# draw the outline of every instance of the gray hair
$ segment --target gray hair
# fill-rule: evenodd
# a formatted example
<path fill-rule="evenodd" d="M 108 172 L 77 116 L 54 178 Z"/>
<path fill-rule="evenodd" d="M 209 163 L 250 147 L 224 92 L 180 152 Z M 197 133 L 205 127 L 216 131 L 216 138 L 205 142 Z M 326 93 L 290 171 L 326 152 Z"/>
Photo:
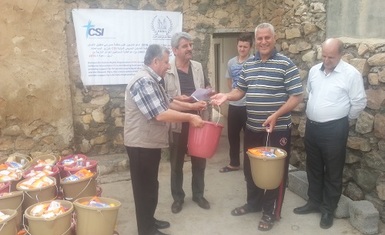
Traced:
<path fill-rule="evenodd" d="M 193 40 L 191 35 L 185 32 L 179 32 L 177 33 L 176 33 L 172 36 L 171 41 L 171 47 L 174 48 L 178 48 L 179 44 L 179 42 L 181 39 L 185 39 L 191 41 Z"/>
<path fill-rule="evenodd" d="M 269 23 L 262 23 L 258 25 L 255 29 L 255 33 L 257 33 L 258 30 L 267 28 L 271 31 L 273 35 L 275 35 L 275 31 L 274 26 Z"/>
<path fill-rule="evenodd" d="M 164 53 L 170 54 L 170 52 L 166 47 L 156 44 L 152 44 L 147 48 L 144 59 L 144 64 L 148 66 L 151 65 L 152 62 L 154 58 L 162 59 L 164 55 Z"/>

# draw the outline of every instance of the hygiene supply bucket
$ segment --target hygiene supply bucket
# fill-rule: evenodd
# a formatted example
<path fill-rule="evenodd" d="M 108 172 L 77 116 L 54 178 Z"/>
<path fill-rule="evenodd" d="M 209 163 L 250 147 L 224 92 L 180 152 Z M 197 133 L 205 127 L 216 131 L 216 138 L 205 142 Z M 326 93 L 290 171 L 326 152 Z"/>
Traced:
<path fill-rule="evenodd" d="M 0 194 L 0 210 L 5 209 L 10 209 L 15 210 L 17 211 L 16 222 L 17 226 L 20 226 L 22 222 L 22 217 L 23 213 L 22 210 L 22 206 L 24 199 L 24 193 L 21 191 L 15 191 L 13 192 Z"/>
<path fill-rule="evenodd" d="M 17 229 L 17 224 L 16 220 L 17 212 L 16 210 L 8 209 L 2 209 L 0 212 L 6 215 L 9 215 L 9 217 L 0 222 L 0 234 L 3 235 L 16 235 L 18 230 Z"/>
<path fill-rule="evenodd" d="M 23 180 L 22 176 L 22 172 L 20 176 L 18 179 L 7 181 L 5 181 L 10 183 L 10 188 L 8 189 L 12 192 L 13 191 L 17 191 L 17 184 L 21 181 Z"/>
<path fill-rule="evenodd" d="M 0 164 L 2 164 L 8 162 L 13 162 L 18 164 L 18 166 L 17 167 L 24 170 L 25 169 L 29 167 L 30 165 L 31 158 L 28 156 L 18 155 L 13 156 L 0 158 Z"/>
<path fill-rule="evenodd" d="M 59 189 L 60 180 L 59 167 L 55 165 L 52 166 L 34 166 L 27 169 L 23 172 L 23 178 L 26 179 L 31 177 L 39 173 L 39 172 L 47 170 L 51 172 L 47 175 L 55 178 L 57 186 Z M 34 173 L 31 172 L 34 171 Z M 48 169 L 46 168 L 48 167 Z"/>
<path fill-rule="evenodd" d="M 57 157 L 55 155 L 51 154 L 43 154 L 32 158 L 30 165 L 33 166 L 37 166 L 35 165 L 41 166 L 50 165 L 52 166 L 56 164 L 57 162 Z"/>
<path fill-rule="evenodd" d="M 89 177 L 85 177 L 75 181 L 65 181 L 65 178 L 60 181 L 61 186 L 63 190 L 64 198 L 66 200 L 73 201 L 77 199 L 82 197 L 95 196 L 97 195 L 97 181 L 96 183 L 97 174 L 93 174 L 95 175 Z"/>
<path fill-rule="evenodd" d="M 58 191 L 55 178 L 50 176 L 46 176 L 49 177 L 54 183 L 51 185 L 29 189 L 25 189 L 19 186 L 25 181 L 30 179 L 25 179 L 19 182 L 16 187 L 18 191 L 23 191 L 24 193 L 24 200 L 22 208 L 25 210 L 30 206 L 36 203 L 46 201 L 53 200 L 56 198 Z"/>
<path fill-rule="evenodd" d="M 62 179 L 64 175 L 66 177 L 73 174 L 74 174 L 80 170 L 81 169 L 85 169 L 89 170 L 94 173 L 98 173 L 97 172 L 98 161 L 94 160 L 86 159 L 88 160 L 80 161 L 78 162 L 68 166 L 63 166 Z"/>
<path fill-rule="evenodd" d="M 60 173 L 60 177 L 62 178 L 66 177 L 68 172 L 65 172 L 64 169 L 65 166 L 69 166 L 76 162 L 80 161 L 84 161 L 88 159 L 86 155 L 80 154 L 73 154 L 62 157 L 61 157 L 59 161 L 55 164 L 59 167 Z"/>
<path fill-rule="evenodd" d="M 273 147 L 258 147 L 247 150 L 247 153 L 250 160 L 250 164 L 252 175 L 253 180 L 256 186 L 263 189 L 274 189 L 278 187 L 282 181 L 284 172 L 285 162 L 287 155 L 285 150 Z"/>
<path fill-rule="evenodd" d="M 45 218 L 40 216 L 36 216 L 31 213 L 31 210 L 36 206 L 43 204 L 48 204 L 52 201 L 43 202 L 32 205 L 26 209 L 24 215 L 28 222 L 27 232 L 31 235 L 71 235 L 72 233 L 71 225 L 72 221 L 72 213 L 74 208 L 72 203 L 64 200 L 54 200 L 57 202 L 64 208 L 65 208 L 65 212 L 51 218 Z"/>
<path fill-rule="evenodd" d="M 223 129 L 223 125 L 217 123 L 205 121 L 203 128 L 196 128 L 190 124 L 189 128 L 188 143 L 188 151 L 189 155 L 204 158 L 211 158 L 216 151 L 219 142 L 222 129 Z"/>
<path fill-rule="evenodd" d="M 113 204 L 113 206 L 103 208 L 86 205 L 93 197 L 83 197 L 85 198 L 80 198 L 74 201 L 73 205 L 74 204 L 77 221 L 76 224 L 76 235 L 112 235 L 116 224 L 118 213 L 121 203 L 115 199 L 100 197 L 98 198 L 101 202 L 109 205 Z"/>

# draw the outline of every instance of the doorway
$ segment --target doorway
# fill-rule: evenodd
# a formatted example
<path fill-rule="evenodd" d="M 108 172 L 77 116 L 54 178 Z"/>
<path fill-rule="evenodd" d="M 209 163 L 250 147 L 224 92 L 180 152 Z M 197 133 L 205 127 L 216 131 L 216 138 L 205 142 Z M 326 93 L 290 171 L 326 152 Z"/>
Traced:
<path fill-rule="evenodd" d="M 225 77 L 227 69 L 228 60 L 237 55 L 237 39 L 240 33 L 236 32 L 231 33 L 214 33 L 213 36 L 214 60 L 215 67 L 214 72 L 215 86 L 216 92 L 221 92 L 225 93 L 230 91 L 227 80 Z M 227 117 L 228 104 L 222 106 L 221 114 L 226 117 Z M 253 46 L 252 53 L 254 53 L 254 41 Z"/>

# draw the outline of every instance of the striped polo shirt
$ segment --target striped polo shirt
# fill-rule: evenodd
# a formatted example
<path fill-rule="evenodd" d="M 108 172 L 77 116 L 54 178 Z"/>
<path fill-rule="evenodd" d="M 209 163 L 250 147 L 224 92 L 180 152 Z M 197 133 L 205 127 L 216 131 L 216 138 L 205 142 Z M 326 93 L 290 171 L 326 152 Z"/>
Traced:
<path fill-rule="evenodd" d="M 278 110 L 281 106 L 285 104 L 290 95 L 298 95 L 303 93 L 303 89 L 297 66 L 287 57 L 274 50 L 270 58 L 264 62 L 262 61 L 258 52 L 253 59 L 249 59 L 244 65 L 237 84 L 237 87 L 246 93 L 246 98 L 247 120 L 246 124 L 247 128 L 253 131 L 265 131 L 266 129 L 262 125 L 269 116 Z M 291 113 L 289 112 L 278 118 L 276 125 L 274 130 L 286 130 L 291 124 Z"/>

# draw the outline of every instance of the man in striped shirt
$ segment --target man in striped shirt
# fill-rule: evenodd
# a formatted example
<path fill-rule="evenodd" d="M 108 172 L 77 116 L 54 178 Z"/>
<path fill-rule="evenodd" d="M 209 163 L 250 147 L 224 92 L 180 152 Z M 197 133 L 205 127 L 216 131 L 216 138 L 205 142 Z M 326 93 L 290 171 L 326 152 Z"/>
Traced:
<path fill-rule="evenodd" d="M 257 212 L 263 210 L 263 215 L 258 227 L 259 230 L 265 231 L 269 230 L 273 227 L 275 220 L 280 219 L 281 210 L 287 177 L 287 172 L 290 154 L 291 120 L 291 112 L 303 99 L 303 89 L 298 69 L 294 63 L 287 57 L 277 52 L 275 48 L 275 36 L 274 27 L 268 23 L 262 23 L 256 27 L 255 32 L 256 47 L 257 51 L 255 57 L 245 62 L 239 79 L 236 88 L 230 92 L 225 94 L 221 93 L 212 96 L 212 103 L 219 105 L 227 100 L 231 101 L 241 99 L 245 94 L 246 102 L 247 119 L 244 140 L 244 171 L 247 187 L 247 203 L 240 207 L 234 209 L 230 214 L 237 216 L 253 212 Z M 267 145 L 284 149 L 288 154 L 285 163 L 285 173 L 281 184 L 278 188 L 271 190 L 267 190 L 260 188 L 254 184 L 251 171 L 250 161 L 246 154 L 247 150 L 251 148 L 264 146 Z"/>

